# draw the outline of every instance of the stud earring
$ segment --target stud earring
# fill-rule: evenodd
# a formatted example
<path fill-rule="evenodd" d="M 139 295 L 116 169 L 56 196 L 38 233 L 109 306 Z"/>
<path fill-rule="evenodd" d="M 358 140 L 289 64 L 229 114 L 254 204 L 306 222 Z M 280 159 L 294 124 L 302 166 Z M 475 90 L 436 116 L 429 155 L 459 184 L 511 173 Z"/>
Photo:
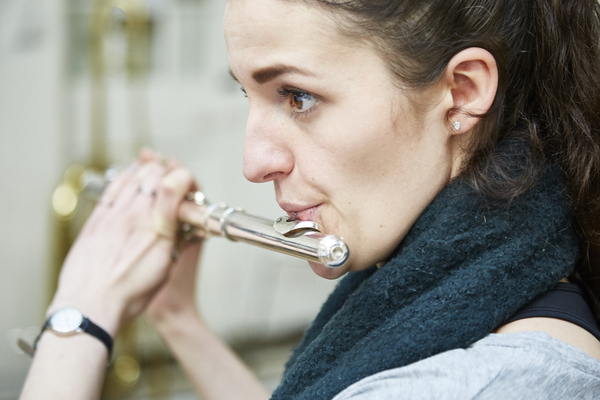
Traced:
<path fill-rule="evenodd" d="M 461 127 L 461 125 L 460 121 L 455 121 L 453 124 L 454 127 L 456 131 L 460 131 Z"/>

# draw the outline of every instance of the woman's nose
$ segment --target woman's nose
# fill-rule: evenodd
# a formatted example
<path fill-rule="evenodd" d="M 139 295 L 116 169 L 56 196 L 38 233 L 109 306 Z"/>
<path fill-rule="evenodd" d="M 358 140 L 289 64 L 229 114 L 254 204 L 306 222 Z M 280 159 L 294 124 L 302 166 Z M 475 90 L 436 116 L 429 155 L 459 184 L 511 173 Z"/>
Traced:
<path fill-rule="evenodd" d="M 294 158 L 288 143 L 285 139 L 285 135 L 284 128 L 272 118 L 251 111 L 247 122 L 244 150 L 243 172 L 246 179 L 252 182 L 257 183 L 268 182 L 287 175 L 294 169 Z"/>

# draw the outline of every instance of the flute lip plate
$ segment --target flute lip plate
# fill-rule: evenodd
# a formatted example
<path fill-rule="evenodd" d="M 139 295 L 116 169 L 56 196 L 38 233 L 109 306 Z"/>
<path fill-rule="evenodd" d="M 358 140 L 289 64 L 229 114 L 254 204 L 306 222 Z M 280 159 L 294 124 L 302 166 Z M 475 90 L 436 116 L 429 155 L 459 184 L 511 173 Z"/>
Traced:
<path fill-rule="evenodd" d="M 320 233 L 322 231 L 322 227 L 315 222 L 311 221 L 304 221 L 292 219 L 286 216 L 278 217 L 273 226 L 275 231 L 287 237 L 295 237 L 303 234 L 309 232 L 316 232 Z"/>

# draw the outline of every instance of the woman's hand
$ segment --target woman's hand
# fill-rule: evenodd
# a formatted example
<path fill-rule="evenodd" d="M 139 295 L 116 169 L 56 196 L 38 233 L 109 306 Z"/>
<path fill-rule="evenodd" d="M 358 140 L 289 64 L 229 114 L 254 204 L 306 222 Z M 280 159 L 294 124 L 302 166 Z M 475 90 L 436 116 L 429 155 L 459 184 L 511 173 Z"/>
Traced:
<path fill-rule="evenodd" d="M 65 306 L 76 306 L 93 321 L 114 337 L 121 323 L 138 315 L 156 294 L 149 309 L 149 316 L 161 333 L 202 397 L 208 399 L 266 399 L 270 395 L 231 350 L 208 329 L 198 316 L 195 305 L 194 287 L 201 241 L 189 243 L 182 250 L 177 263 L 173 263 L 172 256 L 177 240 L 179 208 L 187 192 L 196 189 L 189 172 L 174 162 L 159 163 L 153 153 L 144 153 L 137 169 L 122 174 L 108 187 L 71 250 L 61 272 L 58 289 L 48 313 Z M 62 336 L 43 334 L 21 396 L 22 400 L 45 398 L 76 399 L 99 399 L 108 354 L 103 344 L 91 335 Z"/>
<path fill-rule="evenodd" d="M 177 237 L 179 209 L 186 193 L 195 187 L 189 172 L 174 162 L 161 163 L 155 153 L 147 151 L 142 153 L 137 167 L 121 174 L 106 190 L 65 260 L 59 279 L 59 286 L 47 314 L 67 306 L 75 307 L 114 337 L 122 323 L 138 315 L 168 278 Z M 24 400 L 46 398 L 75 399 L 99 399 L 109 354 L 101 341 L 88 334 L 62 336 L 45 332 L 40 338 L 34 358 L 20 398 Z"/>
<path fill-rule="evenodd" d="M 200 239 L 194 239 L 182 244 L 179 257 L 175 265 L 171 268 L 168 280 L 160 289 L 158 293 L 153 297 L 148 306 L 146 314 L 153 325 L 158 331 L 164 334 L 166 329 L 168 331 L 171 325 L 176 324 L 180 321 L 199 317 L 196 305 L 195 289 L 198 266 L 198 261 L 203 241 Z"/>
<path fill-rule="evenodd" d="M 174 163 L 163 165 L 152 152 L 142 152 L 138 166 L 134 169 L 123 173 L 109 185 L 69 253 L 60 274 L 58 290 L 49 309 L 49 313 L 65 306 L 73 306 L 78 308 L 91 319 L 114 336 L 122 323 L 133 318 L 141 313 L 152 297 L 168 278 L 178 229 L 178 212 L 185 195 L 194 185 L 190 172 Z"/>
<path fill-rule="evenodd" d="M 190 240 L 179 242 L 177 251 L 178 255 L 177 259 L 170 271 L 167 281 L 153 298 L 148 306 L 146 314 L 153 325 L 163 336 L 169 334 L 173 327 L 185 322 L 192 318 L 199 319 L 199 315 L 196 304 L 195 288 L 196 286 L 199 258 L 203 242 L 203 238 L 195 237 Z M 178 168 L 182 166 L 175 160 L 170 160 L 168 165 L 172 168 Z M 190 188 L 193 192 L 198 190 L 197 185 Z"/>

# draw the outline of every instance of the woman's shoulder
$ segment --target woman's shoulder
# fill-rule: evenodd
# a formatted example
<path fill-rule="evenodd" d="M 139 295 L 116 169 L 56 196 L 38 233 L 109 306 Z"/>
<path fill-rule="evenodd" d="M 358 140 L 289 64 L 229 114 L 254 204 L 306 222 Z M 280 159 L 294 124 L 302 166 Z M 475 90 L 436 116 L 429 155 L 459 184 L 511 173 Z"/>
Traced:
<path fill-rule="evenodd" d="M 521 332 L 512 334 L 491 334 L 468 348 L 448 351 L 407 366 L 386 371 L 368 377 L 354 384 L 336 396 L 333 400 L 436 399 L 523 399 L 594 399 L 600 397 L 600 362 L 568 344 L 539 332 Z"/>

